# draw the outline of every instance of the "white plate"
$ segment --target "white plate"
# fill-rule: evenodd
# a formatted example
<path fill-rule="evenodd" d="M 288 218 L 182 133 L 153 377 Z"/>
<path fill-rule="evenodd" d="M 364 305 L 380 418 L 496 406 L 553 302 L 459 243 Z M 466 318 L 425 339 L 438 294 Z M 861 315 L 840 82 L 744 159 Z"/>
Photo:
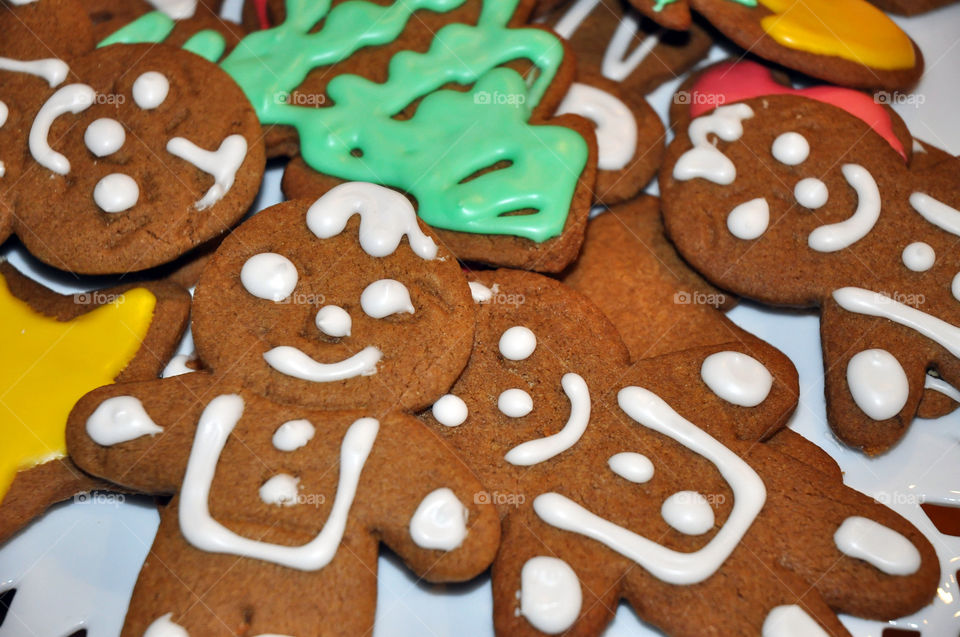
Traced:
<path fill-rule="evenodd" d="M 0 591 L 15 586 L 19 589 L 0 631 L 0 637 L 65 637 L 84 627 L 89 637 L 108 637 L 118 635 L 134 581 L 156 531 L 159 517 L 148 500 L 104 496 L 57 506 L 0 550 Z M 902 628 L 922 628 L 924 637 L 956 636 L 960 630 L 960 597 L 955 574 L 960 565 L 960 539 L 939 534 L 918 506 L 923 500 L 960 505 L 960 412 L 935 421 L 915 421 L 905 441 L 883 457 L 871 460 L 838 444 L 826 425 L 818 321 L 814 314 L 775 311 L 743 303 L 729 314 L 734 321 L 780 348 L 795 362 L 800 374 L 801 398 L 790 427 L 822 447 L 839 462 L 848 485 L 887 503 L 928 535 L 942 560 L 942 580 L 936 601 L 917 615 L 891 623 Z M 488 576 L 464 585 L 440 587 L 419 582 L 394 556 L 381 556 L 375 637 L 411 637 L 456 635 L 485 637 L 493 634 L 490 585 Z M 894 106 L 916 136 L 956 154 L 960 153 L 960 126 L 956 121 L 960 96 L 960 4 L 919 17 L 897 20 L 925 52 L 927 71 L 915 94 L 901 98 Z M 83 291 L 64 276 L 55 277 L 11 241 L 0 252 L 17 268 L 61 292 Z M 612 637 L 660 634 L 645 625 L 623 604 L 605 635 Z M 279 168 L 269 170 L 256 210 L 279 201 Z M 857 637 L 880 637 L 885 624 L 844 617 L 844 622 Z M 678 80 L 659 88 L 649 99 L 663 118 Z M 727 53 L 715 46 L 710 58 L 726 57 Z M 228 10 L 238 11 L 238 1 L 230 0 Z"/>

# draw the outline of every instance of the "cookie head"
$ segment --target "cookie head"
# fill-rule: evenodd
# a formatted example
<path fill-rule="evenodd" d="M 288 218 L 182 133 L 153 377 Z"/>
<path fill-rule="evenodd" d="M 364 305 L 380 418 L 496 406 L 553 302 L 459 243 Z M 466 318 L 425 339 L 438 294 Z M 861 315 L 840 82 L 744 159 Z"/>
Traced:
<path fill-rule="evenodd" d="M 68 80 L 38 98 L 31 124 L 23 177 L 16 187 L 17 231 L 30 251 L 50 265 L 83 273 L 109 273 L 144 269 L 166 262 L 228 229 L 246 210 L 257 192 L 265 160 L 256 115 L 238 86 L 217 67 L 188 52 L 164 47 L 116 45 L 100 49 L 71 62 Z"/>
<path fill-rule="evenodd" d="M 365 183 L 349 183 L 336 187 L 315 202 L 301 200 L 281 204 L 252 217 L 225 240 L 204 271 L 195 295 L 194 334 L 200 356 L 216 373 L 234 376 L 244 385 L 281 402 L 328 408 L 417 409 L 428 405 L 445 393 L 468 361 L 473 338 L 474 310 L 468 287 L 457 262 L 420 226 L 411 202 L 395 191 Z"/>

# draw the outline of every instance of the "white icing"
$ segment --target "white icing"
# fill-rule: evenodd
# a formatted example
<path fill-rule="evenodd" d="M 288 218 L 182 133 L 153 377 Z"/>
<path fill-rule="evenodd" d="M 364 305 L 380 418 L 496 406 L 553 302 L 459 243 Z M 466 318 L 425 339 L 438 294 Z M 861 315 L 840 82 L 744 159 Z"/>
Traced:
<path fill-rule="evenodd" d="M 960 272 L 954 276 L 951 282 L 951 293 L 955 299 L 955 300 L 960 301 Z"/>
<path fill-rule="evenodd" d="M 359 235 L 360 246 L 372 257 L 384 257 L 394 253 L 403 237 L 407 236 L 413 252 L 427 261 L 436 258 L 437 248 L 435 242 L 420 229 L 414 209 L 410 202 L 398 192 L 373 184 L 361 182 L 347 182 L 333 188 L 311 205 L 307 213 L 307 226 L 318 238 L 325 239 L 338 235 L 344 230 L 350 217 L 358 213 L 361 217 Z"/>
<path fill-rule="evenodd" d="M 181 626 L 173 622 L 171 619 L 173 612 L 164 615 L 153 621 L 144 633 L 143 637 L 189 637 L 188 632 Z"/>
<path fill-rule="evenodd" d="M 125 141 L 125 131 L 123 127 L 117 120 L 109 118 L 99 118 L 90 124 L 84 132 L 84 141 L 88 149 L 97 157 L 104 157 L 114 153 L 122 147 Z"/>
<path fill-rule="evenodd" d="M 909 394 L 909 382 L 901 364 L 891 353 L 882 349 L 868 349 L 858 353 L 849 360 L 846 371 L 846 378 L 852 396 L 857 406 L 870 418 L 877 421 L 885 420 L 896 416 L 906 404 Z"/>
<path fill-rule="evenodd" d="M 330 382 L 348 379 L 358 376 L 375 374 L 377 363 L 382 359 L 382 353 L 377 347 L 369 346 L 348 358 L 335 363 L 319 363 L 300 350 L 291 346 L 278 346 L 264 353 L 263 358 L 275 370 L 286 375 L 315 382 Z"/>
<path fill-rule="evenodd" d="M 577 575 L 567 563 L 555 557 L 538 556 L 528 560 L 521 569 L 520 612 L 535 629 L 547 634 L 557 634 L 566 631 L 573 625 L 580 613 L 582 602 L 582 591 Z"/>
<path fill-rule="evenodd" d="M 499 341 L 499 351 L 505 358 L 514 361 L 519 361 L 527 359 L 534 351 L 537 344 L 537 340 L 535 334 L 528 328 L 524 326 L 513 326 L 503 332 Z"/>
<path fill-rule="evenodd" d="M 526 391 L 518 388 L 513 388 L 503 391 L 498 398 L 498 408 L 504 415 L 514 418 L 519 418 L 525 416 L 531 412 L 533 408 L 533 404 L 532 399 Z"/>
<path fill-rule="evenodd" d="M 183 479 L 178 512 L 181 532 L 187 541 L 200 550 L 254 558 L 305 571 L 320 570 L 332 560 L 341 542 L 363 467 L 377 436 L 380 424 L 374 418 L 360 418 L 353 423 L 345 434 L 341 445 L 338 486 L 334 501 L 324 527 L 314 539 L 300 546 L 279 545 L 253 540 L 236 534 L 213 519 L 209 512 L 208 499 L 217 464 L 227 440 L 242 415 L 244 407 L 243 399 L 236 395 L 220 395 L 211 401 L 201 416 Z"/>
<path fill-rule="evenodd" d="M 906 576 L 915 573 L 921 565 L 921 555 L 915 546 L 905 537 L 899 533 L 870 519 L 852 515 L 844 521 L 833 536 L 838 549 L 847 556 L 864 560 L 879 570 L 890 575 Z"/>
<path fill-rule="evenodd" d="M 8 117 L 9 111 L 8 107 L 4 101 L 0 100 L 0 128 L 5 124 Z"/>
<path fill-rule="evenodd" d="M 192 18 L 195 13 L 197 5 L 197 0 L 147 0 L 151 5 L 171 18 L 177 20 Z"/>
<path fill-rule="evenodd" d="M 930 269 L 934 265 L 936 257 L 934 249 L 928 244 L 924 242 L 913 242 L 906 246 L 902 253 L 902 261 L 905 266 L 912 271 L 917 272 L 924 272 Z"/>
<path fill-rule="evenodd" d="M 339 338 L 351 336 L 352 320 L 349 314 L 341 307 L 334 305 L 328 305 L 323 307 L 318 311 L 315 319 L 315 323 L 318 329 L 323 333 L 329 336 Z"/>
<path fill-rule="evenodd" d="M 960 402 L 960 390 L 956 389 L 954 386 L 942 379 L 927 374 L 925 378 L 925 388 L 933 390 L 945 395 L 955 401 Z"/>
<path fill-rule="evenodd" d="M 241 269 L 240 278 L 243 287 L 252 295 L 258 298 L 275 302 L 280 302 L 288 298 L 293 292 L 298 282 L 298 273 L 295 265 L 286 257 L 280 254 L 264 252 L 256 254 L 247 259 Z"/>
<path fill-rule="evenodd" d="M 259 490 L 259 495 L 262 501 L 269 505 L 284 506 L 292 506 L 297 504 L 299 497 L 299 479 L 288 474 L 281 473 L 273 476 L 262 485 Z"/>
<path fill-rule="evenodd" d="M 464 401 L 456 395 L 450 394 L 446 394 L 437 400 L 432 407 L 432 413 L 434 417 L 439 423 L 448 427 L 456 427 L 464 423 L 468 415 L 468 408 Z"/>
<path fill-rule="evenodd" d="M 275 448 L 281 451 L 288 452 L 292 452 L 305 446 L 315 436 L 315 428 L 309 420 L 302 419 L 288 421 L 282 424 L 274 433 L 272 437 L 272 443 Z"/>
<path fill-rule="evenodd" d="M 599 4 L 600 0 L 578 0 L 570 6 L 566 12 L 557 22 L 553 29 L 555 33 L 565 39 L 570 39 L 585 19 L 594 9 Z"/>
<path fill-rule="evenodd" d="M 680 532 L 689 535 L 701 535 L 713 528 L 715 518 L 713 510 L 709 503 L 700 493 L 693 491 L 682 491 L 673 494 L 665 500 L 661 508 L 661 514 L 663 518 L 671 527 Z"/>
<path fill-rule="evenodd" d="M 857 208 L 852 216 L 841 222 L 821 226 L 812 231 L 808 238 L 808 244 L 811 248 L 820 252 L 834 252 L 847 247 L 866 236 L 873 228 L 879 218 L 881 207 L 880 193 L 876 183 L 869 171 L 860 165 L 852 164 L 844 164 L 841 170 L 848 184 L 856 191 L 858 198 Z"/>
<path fill-rule="evenodd" d="M 799 605 L 784 605 L 773 608 L 768 614 L 762 626 L 761 637 L 829 637 L 828 633 L 808 614 Z"/>
<path fill-rule="evenodd" d="M 363 311 L 372 318 L 381 319 L 394 314 L 405 313 L 414 314 L 415 310 L 410 297 L 409 291 L 403 283 L 392 279 L 383 279 L 370 283 L 361 294 L 360 301 Z"/>
<path fill-rule="evenodd" d="M 704 431 L 682 417 L 660 398 L 648 390 L 637 387 L 627 387 L 618 392 L 618 402 L 622 410 L 640 424 L 668 436 L 714 463 L 733 491 L 734 504 L 725 524 L 705 546 L 695 552 L 680 552 L 672 550 L 598 516 L 559 493 L 545 493 L 534 500 L 534 510 L 541 519 L 558 528 L 578 533 L 596 540 L 637 563 L 656 577 L 671 584 L 684 585 L 702 582 L 716 572 L 739 543 L 763 506 L 766 498 L 765 486 L 754 470 L 735 454 Z"/>
<path fill-rule="evenodd" d="M 135 103 L 143 110 L 151 110 L 160 106 L 165 100 L 169 92 L 169 82 L 166 76 L 158 72 L 153 71 L 149 71 L 142 74 L 135 80 L 132 88 L 132 92 Z"/>
<path fill-rule="evenodd" d="M 960 236 L 960 211 L 924 193 L 914 191 L 909 198 L 910 204 L 921 216 L 929 222 L 952 234 Z"/>
<path fill-rule="evenodd" d="M 439 488 L 430 493 L 422 500 L 411 519 L 409 528 L 412 540 L 421 548 L 448 551 L 458 548 L 466 538 L 467 532 L 466 524 L 469 512 L 450 488 Z"/>
<path fill-rule="evenodd" d="M 704 359 L 701 368 L 701 378 L 716 395 L 728 402 L 745 407 L 755 407 L 766 399 L 772 387 L 773 377 L 763 364 L 748 355 L 733 351 L 716 352 Z"/>
<path fill-rule="evenodd" d="M 741 103 L 719 107 L 709 114 L 693 119 L 688 128 L 688 135 L 694 147 L 682 154 L 673 168 L 673 178 L 680 181 L 685 181 L 700 177 L 721 185 L 730 185 L 736 179 L 736 169 L 732 161 L 716 148 L 707 137 L 711 133 L 728 142 L 738 140 L 743 134 L 742 121 L 753 117 L 754 113 L 748 105 Z"/>
<path fill-rule="evenodd" d="M 51 88 L 56 86 L 63 82 L 69 73 L 69 66 L 61 60 L 53 58 L 26 61 L 0 57 L 0 70 L 27 74 L 39 77 L 47 81 Z"/>
<path fill-rule="evenodd" d="M 954 355 L 960 357 L 960 329 L 936 317 L 901 303 L 891 298 L 869 290 L 853 287 L 846 287 L 834 291 L 832 295 L 839 305 L 848 311 L 866 315 L 886 318 L 920 333 L 941 345 Z"/>
<path fill-rule="evenodd" d="M 619 99 L 610 93 L 589 85 L 574 82 L 571 86 L 557 110 L 558 115 L 571 113 L 583 116 L 596 124 L 595 131 L 598 148 L 598 167 L 602 170 L 619 170 L 624 168 L 635 155 L 637 143 L 637 129 L 636 120 L 631 110 Z"/>
<path fill-rule="evenodd" d="M 740 239 L 751 240 L 758 238 L 767 230 L 769 223 L 769 205 L 764 197 L 753 199 L 738 205 L 727 216 L 727 227 L 731 234 Z"/>
<path fill-rule="evenodd" d="M 139 187 L 135 180 L 129 176 L 121 173 L 112 173 L 99 180 L 94 189 L 93 198 L 98 207 L 106 213 L 117 213 L 126 211 L 135 205 L 139 198 Z"/>
<path fill-rule="evenodd" d="M 33 158 L 44 167 L 58 174 L 65 175 L 70 172 L 70 163 L 67 158 L 50 147 L 48 138 L 51 126 L 58 117 L 67 113 L 79 113 L 90 107 L 95 101 L 95 92 L 91 87 L 83 84 L 71 84 L 57 90 L 43 105 L 38 112 L 32 124 L 29 136 L 29 149 Z"/>
<path fill-rule="evenodd" d="M 579 441 L 586 429 L 589 422 L 591 407 L 589 389 L 584 379 L 576 373 L 566 373 L 561 380 L 561 385 L 570 403 L 570 412 L 568 420 L 562 430 L 552 435 L 525 442 L 513 448 L 504 456 L 508 463 L 520 466 L 527 466 L 543 462 L 569 449 Z"/>
<path fill-rule="evenodd" d="M 480 282 L 470 281 L 468 284 L 470 289 L 472 298 L 475 303 L 483 303 L 489 301 L 493 295 L 493 291 L 488 287 Z"/>
<path fill-rule="evenodd" d="M 165 367 L 161 374 L 161 378 L 168 378 L 195 372 L 191 367 L 187 366 L 187 362 L 195 359 L 195 355 L 180 354 L 173 357 Z"/>
<path fill-rule="evenodd" d="M 145 436 L 153 436 L 162 432 L 163 428 L 155 424 L 145 410 L 140 400 L 132 396 L 117 396 L 108 399 L 101 403 L 88 418 L 86 422 L 86 431 L 89 437 L 97 444 L 103 446 L 109 446 L 133 440 Z"/>
<path fill-rule="evenodd" d="M 632 452 L 622 452 L 616 454 L 608 459 L 608 465 L 613 472 L 623 478 L 629 481 L 640 484 L 647 482 L 654 476 L 654 466 L 650 459 L 644 455 Z"/>
<path fill-rule="evenodd" d="M 794 188 L 794 196 L 797 202 L 804 207 L 812 210 L 817 209 L 825 205 L 829 198 L 829 192 L 825 183 L 817 178 L 810 177 L 799 180 Z"/>
<path fill-rule="evenodd" d="M 803 162 L 808 158 L 810 150 L 809 144 L 804 136 L 796 132 L 790 131 L 779 135 L 774 141 L 772 145 L 771 152 L 774 158 L 781 163 L 792 166 L 798 165 Z"/>
<path fill-rule="evenodd" d="M 235 134 L 226 137 L 216 151 L 209 151 L 196 146 L 193 142 L 181 137 L 172 138 L 167 144 L 166 149 L 169 153 L 186 161 L 214 178 L 214 182 L 201 199 L 194 203 L 195 209 L 202 211 L 217 203 L 229 192 L 233 185 L 237 173 L 244 161 L 248 148 L 246 139 L 241 135 Z"/>

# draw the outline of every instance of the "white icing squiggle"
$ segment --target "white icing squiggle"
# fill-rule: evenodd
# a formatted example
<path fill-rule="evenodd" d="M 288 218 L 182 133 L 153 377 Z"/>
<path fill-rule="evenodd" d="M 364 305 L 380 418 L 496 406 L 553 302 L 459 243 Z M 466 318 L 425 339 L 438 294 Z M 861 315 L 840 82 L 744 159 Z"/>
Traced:
<path fill-rule="evenodd" d="M 821 226 L 812 231 L 808 238 L 808 245 L 813 249 L 820 252 L 834 252 L 850 246 L 866 236 L 873 228 L 879 218 L 881 207 L 881 200 L 879 190 L 875 181 L 867 169 L 857 164 L 844 164 L 841 169 L 848 184 L 856 191 L 858 198 L 857 208 L 852 216 L 841 222 Z"/>
<path fill-rule="evenodd" d="M 925 388 L 933 390 L 945 395 L 955 401 L 960 403 L 960 390 L 959 390 L 949 383 L 942 379 L 931 376 L 928 373 L 925 378 Z"/>
<path fill-rule="evenodd" d="M 410 534 L 415 544 L 422 548 L 449 551 L 458 548 L 467 537 L 468 511 L 450 488 L 439 488 L 430 493 L 422 500 L 410 521 Z"/>
<path fill-rule="evenodd" d="M 915 573 L 921 565 L 921 555 L 913 543 L 899 533 L 870 519 L 852 515 L 844 521 L 833 536 L 838 549 L 847 556 L 864 560 L 886 574 L 904 576 Z"/>
<path fill-rule="evenodd" d="M 735 454 L 704 431 L 682 417 L 660 398 L 648 390 L 637 387 L 627 387 L 618 392 L 618 402 L 622 410 L 640 424 L 666 435 L 713 462 L 730 485 L 734 495 L 734 505 L 725 524 L 703 548 L 693 552 L 674 551 L 596 515 L 559 493 L 546 493 L 534 499 L 534 510 L 541 519 L 558 528 L 581 534 L 596 540 L 637 563 L 658 578 L 671 584 L 686 585 L 701 582 L 713 575 L 740 542 L 763 506 L 766 498 L 766 490 L 763 482 L 753 469 Z"/>
<path fill-rule="evenodd" d="M 408 288 L 402 283 L 393 279 L 382 279 L 371 283 L 362 291 L 360 299 L 361 307 L 368 316 L 375 319 L 381 319 L 394 314 L 404 313 L 415 314 L 415 309 L 411 300 Z"/>
<path fill-rule="evenodd" d="M 0 57 L 0 70 L 27 74 L 39 77 L 47 81 L 51 88 L 56 86 L 63 82 L 69 73 L 69 66 L 61 60 L 53 58 L 26 61 Z"/>
<path fill-rule="evenodd" d="M 761 237 L 766 231 L 769 224 L 769 206 L 766 199 L 761 197 L 753 199 L 738 205 L 728 214 L 726 222 L 728 229 L 733 236 L 743 240 L 751 240 Z"/>
<path fill-rule="evenodd" d="M 165 147 L 169 153 L 186 161 L 214 178 L 214 183 L 207 191 L 203 197 L 194 204 L 195 209 L 202 211 L 217 203 L 227 194 L 232 187 L 237 173 L 244 161 L 248 149 L 246 139 L 241 135 L 236 134 L 226 137 L 216 151 L 208 151 L 197 146 L 187 139 L 180 137 L 172 138 Z"/>
<path fill-rule="evenodd" d="M 582 604 L 582 592 L 578 578 L 572 568 L 564 561 L 554 557 L 538 556 L 528 560 L 521 569 L 520 612 L 538 631 L 548 634 L 562 633 L 571 627 L 579 615 Z"/>
<path fill-rule="evenodd" d="M 891 353 L 882 349 L 868 349 L 855 354 L 848 363 L 846 371 L 846 379 L 855 404 L 871 419 L 881 421 L 894 417 L 904 408 L 909 396 L 909 382 L 901 364 Z"/>
<path fill-rule="evenodd" d="M 103 401 L 86 420 L 86 432 L 93 441 L 102 446 L 109 446 L 130 441 L 145 436 L 153 436 L 162 432 L 163 428 L 155 424 L 145 410 L 140 400 L 132 396 L 116 396 Z"/>
<path fill-rule="evenodd" d="M 359 235 L 360 244 L 366 253 L 374 257 L 384 257 L 394 253 L 403 237 L 407 236 L 414 253 L 426 260 L 433 260 L 437 254 L 437 247 L 434 241 L 420 229 L 414 208 L 406 198 L 398 192 L 373 184 L 361 182 L 350 182 L 336 186 L 312 204 L 307 213 L 307 226 L 320 239 L 330 238 L 343 232 L 350 217 L 358 213 L 361 217 Z"/>
<path fill-rule="evenodd" d="M 914 191 L 909 198 L 910 204 L 924 219 L 942 229 L 960 237 L 960 211 L 924 193 Z"/>
<path fill-rule="evenodd" d="M 681 155 L 674 167 L 672 177 L 679 181 L 685 181 L 700 177 L 720 185 L 729 185 L 736 179 L 736 169 L 732 161 L 716 148 L 707 137 L 710 133 L 727 142 L 737 141 L 743 134 L 742 121 L 753 117 L 754 113 L 748 105 L 741 103 L 719 107 L 709 114 L 693 119 L 688 128 L 688 135 L 694 147 Z"/>
<path fill-rule="evenodd" d="M 319 363 L 302 351 L 292 346 L 277 346 L 263 353 L 264 360 L 275 370 L 286 375 L 314 382 L 333 382 L 376 373 L 376 367 L 382 357 L 382 353 L 377 347 L 369 346 L 350 357 L 336 363 Z"/>
<path fill-rule="evenodd" d="M 561 380 L 561 385 L 571 404 L 569 418 L 563 429 L 555 434 L 523 443 L 511 449 L 505 456 L 507 462 L 519 466 L 528 466 L 545 461 L 567 450 L 579 441 L 586 429 L 589 422 L 591 407 L 589 388 L 581 376 L 574 373 L 566 373 Z"/>
<path fill-rule="evenodd" d="M 257 541 L 236 534 L 213 519 L 209 511 L 208 501 L 217 463 L 228 438 L 243 414 L 244 401 L 239 395 L 221 395 L 211 401 L 201 416 L 183 480 L 179 506 L 180 529 L 185 539 L 198 549 L 209 552 L 230 554 L 257 559 L 304 571 L 315 571 L 323 568 L 332 560 L 341 542 L 363 467 L 372 448 L 379 430 L 379 422 L 372 418 L 360 418 L 353 423 L 343 437 L 340 454 L 340 471 L 336 495 L 329 515 L 320 533 L 308 543 L 298 546 L 289 546 Z"/>
<path fill-rule="evenodd" d="M 70 163 L 67 158 L 50 147 L 48 138 L 51 126 L 58 117 L 67 113 L 79 113 L 87 109 L 94 103 L 96 97 L 94 89 L 84 84 L 72 84 L 59 89 L 46 101 L 37 114 L 32 124 L 29 136 L 29 149 L 33 158 L 42 166 L 60 175 L 67 175 L 70 170 Z"/>
<path fill-rule="evenodd" d="M 571 86 L 557 110 L 558 115 L 571 113 L 583 116 L 596 124 L 595 130 L 598 148 L 598 167 L 602 170 L 619 170 L 624 168 L 635 155 L 637 142 L 637 131 L 636 120 L 631 110 L 620 100 L 610 93 L 589 85 L 575 82 Z"/>

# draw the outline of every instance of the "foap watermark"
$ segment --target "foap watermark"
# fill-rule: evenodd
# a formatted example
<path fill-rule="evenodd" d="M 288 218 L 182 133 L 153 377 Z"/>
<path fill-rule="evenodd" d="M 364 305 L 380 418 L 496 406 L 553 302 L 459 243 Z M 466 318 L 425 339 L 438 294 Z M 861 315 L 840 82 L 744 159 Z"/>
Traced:
<path fill-rule="evenodd" d="M 876 299 L 878 304 L 889 303 L 897 303 L 913 307 L 918 307 L 925 304 L 925 295 L 918 293 L 904 293 L 897 291 L 892 292 L 876 292 Z"/>
<path fill-rule="evenodd" d="M 707 305 L 715 307 L 720 307 L 726 302 L 726 298 L 724 294 L 720 293 L 705 293 L 697 291 L 692 292 L 684 291 L 679 291 L 674 294 L 673 302 L 678 305 Z"/>
<path fill-rule="evenodd" d="M 726 96 L 721 94 L 716 94 L 697 91 L 691 92 L 682 90 L 675 93 L 673 97 L 673 103 L 681 105 L 697 105 L 715 107 L 723 105 L 726 101 Z"/>
<path fill-rule="evenodd" d="M 118 506 L 126 501 L 125 494 L 95 491 L 76 494 L 73 499 L 74 502 L 81 504 L 91 504 L 104 505 L 109 504 Z"/>
<path fill-rule="evenodd" d="M 307 305 L 318 306 L 325 305 L 326 302 L 325 295 L 317 293 L 309 293 L 295 292 L 275 304 Z"/>
<path fill-rule="evenodd" d="M 126 101 L 126 96 L 122 94 L 104 93 L 95 93 L 93 104 L 102 105 L 123 105 Z"/>
<path fill-rule="evenodd" d="M 315 107 L 324 105 L 326 102 L 326 95 L 321 93 L 307 93 L 282 91 L 275 94 L 275 103 L 280 104 L 294 106 Z"/>
<path fill-rule="evenodd" d="M 498 91 L 488 92 L 490 91 L 479 91 L 474 94 L 474 103 L 480 105 L 510 105 L 518 108 L 526 103 L 526 95 L 522 93 L 506 93 Z"/>
<path fill-rule="evenodd" d="M 894 490 L 895 491 L 881 491 L 874 494 L 874 499 L 883 504 L 889 506 L 907 505 L 912 506 L 917 506 L 924 503 L 924 499 L 923 494 L 906 492 Z"/>
<path fill-rule="evenodd" d="M 498 506 L 509 506 L 518 507 L 524 504 L 526 500 L 525 495 L 516 493 L 495 491 L 479 491 L 474 494 L 474 503 L 479 505 L 490 504 Z"/>
<path fill-rule="evenodd" d="M 125 300 L 124 294 L 107 293 L 100 291 L 89 291 L 91 292 L 77 293 L 73 295 L 73 302 L 77 305 L 93 305 L 122 304 Z"/>
<path fill-rule="evenodd" d="M 873 95 L 875 103 L 883 105 L 907 105 L 917 107 L 925 103 L 926 99 L 924 94 L 920 93 L 905 93 L 898 91 L 888 91 L 882 90 L 874 93 Z"/>

